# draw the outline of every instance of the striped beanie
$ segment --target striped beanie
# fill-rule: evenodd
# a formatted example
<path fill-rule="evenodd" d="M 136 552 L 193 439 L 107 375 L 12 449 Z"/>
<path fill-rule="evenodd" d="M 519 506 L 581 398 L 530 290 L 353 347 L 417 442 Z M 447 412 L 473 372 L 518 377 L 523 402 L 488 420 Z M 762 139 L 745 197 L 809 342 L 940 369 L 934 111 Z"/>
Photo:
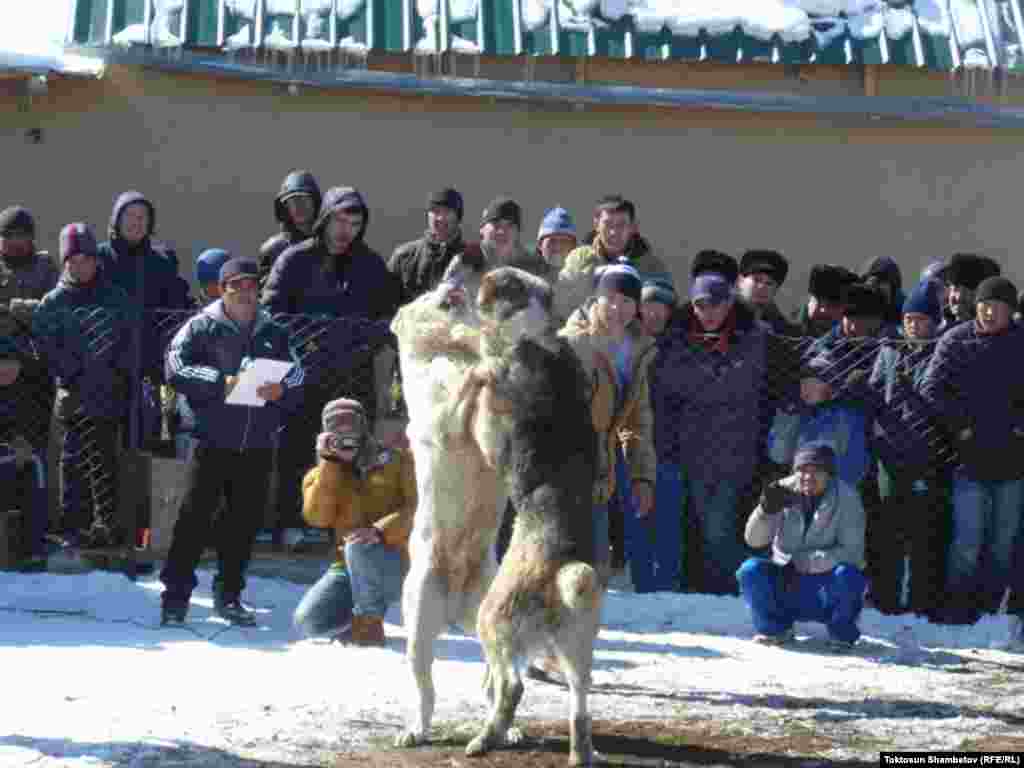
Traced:
<path fill-rule="evenodd" d="M 361 431 L 365 431 L 366 423 L 366 416 L 364 406 L 357 400 L 345 398 L 341 398 L 330 401 L 326 404 L 322 412 L 322 425 L 323 431 L 335 434 L 342 432 L 340 428 L 346 416 L 355 416 L 359 423 Z"/>

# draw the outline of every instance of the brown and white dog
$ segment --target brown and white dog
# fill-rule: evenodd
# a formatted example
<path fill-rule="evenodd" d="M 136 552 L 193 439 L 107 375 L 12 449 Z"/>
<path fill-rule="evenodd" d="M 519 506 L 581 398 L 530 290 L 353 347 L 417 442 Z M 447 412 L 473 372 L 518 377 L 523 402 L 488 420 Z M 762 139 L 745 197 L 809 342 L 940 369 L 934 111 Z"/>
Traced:
<path fill-rule="evenodd" d="M 418 690 L 418 707 L 408 730 L 399 737 L 398 744 L 407 747 L 427 740 L 435 699 L 431 670 L 434 640 L 448 622 L 477 627 L 488 665 L 484 688 L 492 709 L 485 726 L 467 747 L 467 755 L 479 754 L 520 737 L 511 726 L 523 689 L 520 671 L 527 658 L 544 651 L 556 655 L 571 689 L 571 765 L 590 764 L 593 753 L 587 701 L 603 588 L 594 567 L 592 505 L 597 445 L 590 414 L 589 381 L 570 346 L 556 337 L 552 321 L 552 293 L 546 282 L 515 268 L 499 268 L 484 275 L 474 305 L 463 308 L 457 320 L 436 297 L 425 297 L 402 309 L 392 325 L 398 339 L 410 421 L 408 432 L 416 463 L 419 500 L 410 544 L 411 566 L 403 590 L 403 617 L 409 632 L 407 655 Z M 513 537 L 499 570 L 495 565 L 494 544 L 508 496 L 518 512 Z"/>

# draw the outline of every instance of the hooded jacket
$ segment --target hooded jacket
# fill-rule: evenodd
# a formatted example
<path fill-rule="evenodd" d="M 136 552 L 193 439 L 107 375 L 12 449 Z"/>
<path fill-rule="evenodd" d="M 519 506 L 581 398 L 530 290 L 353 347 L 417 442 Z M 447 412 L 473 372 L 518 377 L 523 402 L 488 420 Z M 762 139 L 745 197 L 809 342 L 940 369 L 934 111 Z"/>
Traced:
<path fill-rule="evenodd" d="M 33 319 L 33 331 L 41 341 L 44 355 L 57 378 L 58 392 L 56 410 L 57 417 L 66 420 L 81 412 L 92 419 L 117 420 L 124 416 L 130 363 L 128 298 L 124 291 L 111 283 L 101 268 L 89 285 L 75 283 L 67 274 L 63 275 L 57 287 L 45 296 Z"/>
<path fill-rule="evenodd" d="M 629 333 L 631 344 L 631 373 L 629 385 L 618 405 L 614 356 L 607 339 L 597 334 L 589 321 L 589 303 L 573 314 L 558 335 L 566 339 L 576 353 L 593 383 L 592 410 L 593 424 L 598 437 L 596 503 L 606 503 L 615 491 L 616 449 L 620 443 L 633 481 L 646 481 L 654 488 L 657 461 L 653 440 L 654 423 L 649 396 L 648 371 L 656 353 L 653 339 L 632 328 Z"/>
<path fill-rule="evenodd" d="M 218 300 L 190 319 L 175 335 L 167 351 L 165 368 L 167 380 L 180 394 L 184 395 L 196 421 L 195 436 L 210 446 L 236 451 L 270 448 L 273 435 L 281 427 L 283 414 L 295 410 L 301 401 L 304 371 L 290 348 L 288 332 L 264 311 L 258 311 L 250 332 L 246 335 L 225 313 L 222 300 Z M 292 361 L 296 363 L 283 380 L 284 395 L 278 402 L 255 407 L 226 403 L 225 377 L 237 374 L 245 357 Z"/>
<path fill-rule="evenodd" d="M 1024 477 L 1024 463 L 1020 458 L 1024 443 L 1024 378 L 1021 361 L 1024 356 L 1024 326 L 1013 322 L 1007 330 L 997 335 L 978 334 L 976 321 L 964 321 L 941 336 L 920 384 L 920 394 L 942 421 L 955 440 L 960 460 L 959 468 L 970 479 L 985 482 L 1015 480 Z"/>
<path fill-rule="evenodd" d="M 348 187 L 334 187 L 327 191 L 314 227 L 314 236 L 285 250 L 275 262 L 263 290 L 262 302 L 271 313 L 326 315 L 334 317 L 359 316 L 375 319 L 389 318 L 397 310 L 398 286 L 378 253 L 368 247 L 363 240 L 369 220 L 369 212 L 358 191 Z M 363 215 L 363 225 L 345 254 L 331 255 L 324 244 L 323 235 L 327 220 L 336 211 L 351 207 L 353 199 L 357 200 Z"/>
<path fill-rule="evenodd" d="M 735 323 L 726 352 L 705 349 L 690 342 L 689 332 L 694 310 L 688 301 L 676 312 L 658 341 L 659 353 L 655 362 L 659 403 L 655 409 L 662 416 L 655 425 L 655 443 L 660 461 L 681 464 L 689 475 L 708 483 L 729 482 L 738 487 L 746 485 L 752 478 L 761 453 L 760 441 L 767 428 L 766 401 L 766 382 L 767 330 L 743 303 L 735 303 Z"/>
<path fill-rule="evenodd" d="M 891 294 L 884 317 L 886 323 L 898 325 L 902 322 L 902 309 L 905 298 L 902 288 L 902 279 L 900 269 L 895 260 L 887 256 L 883 256 L 869 260 L 864 264 L 861 275 L 862 281 L 874 277 L 890 285 L 892 289 Z"/>
<path fill-rule="evenodd" d="M 285 205 L 287 198 L 299 194 L 308 194 L 313 200 L 314 210 L 319 211 L 322 203 L 321 192 L 314 176 L 309 171 L 293 171 L 286 176 L 274 201 L 275 217 L 280 224 L 281 231 L 267 239 L 260 248 L 258 256 L 260 286 L 264 285 L 276 260 L 286 249 L 307 239 L 308 236 L 297 229 L 291 220 Z"/>
<path fill-rule="evenodd" d="M 863 570 L 865 566 L 865 538 L 866 518 L 859 492 L 833 476 L 822 496 L 815 500 L 814 512 L 809 525 L 805 523 L 803 508 L 804 501 L 791 478 L 782 481 L 789 492 L 788 499 L 780 513 L 766 516 L 760 504 L 752 513 L 745 527 L 745 539 L 748 545 L 756 549 L 772 546 L 772 560 L 781 565 L 791 561 L 800 574 L 817 574 L 829 572 L 837 566 L 844 564 Z"/>

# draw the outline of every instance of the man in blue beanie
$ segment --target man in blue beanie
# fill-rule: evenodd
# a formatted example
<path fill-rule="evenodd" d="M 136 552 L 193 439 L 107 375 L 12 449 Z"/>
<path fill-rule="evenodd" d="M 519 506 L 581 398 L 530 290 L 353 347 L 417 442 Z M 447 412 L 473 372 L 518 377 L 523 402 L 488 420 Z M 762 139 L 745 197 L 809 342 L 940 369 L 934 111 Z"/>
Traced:
<path fill-rule="evenodd" d="M 577 245 L 578 241 L 576 228 L 571 215 L 565 208 L 555 207 L 545 213 L 538 231 L 536 247 L 538 256 L 551 268 L 555 275 L 561 268 L 567 256 Z"/>
<path fill-rule="evenodd" d="M 948 474 L 943 466 L 951 451 L 950 438 L 918 391 L 934 349 L 934 339 L 942 316 L 941 287 L 927 278 L 915 286 L 903 304 L 902 338 L 882 346 L 863 395 L 872 402 L 875 421 L 873 444 L 878 459 L 878 483 L 881 502 L 880 514 L 872 520 L 874 549 L 871 567 L 872 597 L 876 608 L 885 613 L 901 613 L 907 610 L 930 617 L 941 602 L 945 552 L 948 541 Z M 906 558 L 910 560 L 909 604 L 904 605 L 901 600 Z"/>
<path fill-rule="evenodd" d="M 754 549 L 770 547 L 771 557 L 749 557 L 736 572 L 742 596 L 750 608 L 756 633 L 755 642 L 777 645 L 794 640 L 793 624 L 797 621 L 826 623 L 831 646 L 841 650 L 852 646 L 860 637 L 857 621 L 863 606 L 863 596 L 866 585 L 864 551 L 865 515 L 858 493 L 835 475 L 835 454 L 828 443 L 811 441 L 797 450 L 793 463 L 793 475 L 766 485 L 759 504 L 746 523 L 745 540 Z"/>

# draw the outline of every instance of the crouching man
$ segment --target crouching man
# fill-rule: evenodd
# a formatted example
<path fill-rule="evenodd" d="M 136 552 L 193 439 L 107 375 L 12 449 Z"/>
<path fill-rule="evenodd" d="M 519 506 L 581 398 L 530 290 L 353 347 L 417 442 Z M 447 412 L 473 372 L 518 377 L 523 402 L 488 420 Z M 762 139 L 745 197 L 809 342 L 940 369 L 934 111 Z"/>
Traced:
<path fill-rule="evenodd" d="M 301 395 L 303 369 L 295 363 L 281 381 L 263 382 L 255 391 L 262 405 L 227 403 L 246 358 L 295 361 L 287 331 L 259 307 L 257 261 L 231 258 L 220 268 L 221 297 L 187 322 L 173 338 L 166 355 L 166 381 L 184 396 L 195 417 L 196 446 L 179 517 L 174 527 L 170 551 L 160 577 L 165 587 L 162 597 L 162 624 L 180 624 L 185 620 L 192 591 L 197 583 L 195 571 L 205 546 L 214 544 L 218 553 L 218 574 L 214 581 L 214 613 L 234 624 L 254 625 L 253 613 L 240 602 L 246 572 L 268 491 L 272 437 L 281 425 L 282 415 L 295 407 Z M 223 496 L 224 502 L 214 529 L 213 521 Z"/>
<path fill-rule="evenodd" d="M 836 476 L 834 450 L 825 442 L 810 442 L 796 452 L 793 475 L 766 485 L 759 504 L 746 524 L 745 539 L 752 548 L 771 547 L 771 558 L 751 557 L 736 571 L 742 594 L 750 608 L 758 643 L 781 644 L 793 639 L 793 623 L 799 620 L 826 623 L 831 646 L 841 649 L 852 646 L 860 637 L 857 621 L 861 611 L 866 584 L 864 566 L 865 513 L 857 492 Z"/>
<path fill-rule="evenodd" d="M 363 406 L 356 400 L 340 399 L 327 403 L 322 414 L 322 431 L 316 440 L 317 465 L 306 474 L 303 484 L 303 516 L 311 526 L 334 529 L 338 543 L 336 560 L 299 603 L 294 615 L 295 626 L 306 636 L 330 637 L 361 646 L 384 646 L 383 618 L 389 603 L 400 600 L 409 536 L 417 501 L 416 483 L 411 454 L 398 450 L 384 450 L 372 435 Z"/>

